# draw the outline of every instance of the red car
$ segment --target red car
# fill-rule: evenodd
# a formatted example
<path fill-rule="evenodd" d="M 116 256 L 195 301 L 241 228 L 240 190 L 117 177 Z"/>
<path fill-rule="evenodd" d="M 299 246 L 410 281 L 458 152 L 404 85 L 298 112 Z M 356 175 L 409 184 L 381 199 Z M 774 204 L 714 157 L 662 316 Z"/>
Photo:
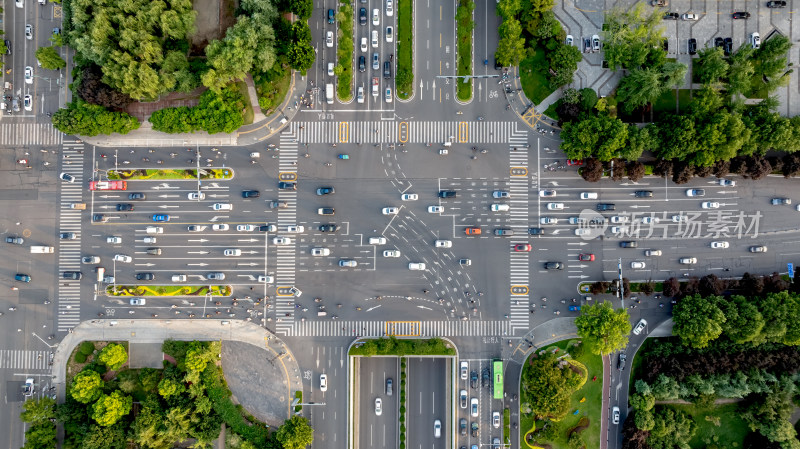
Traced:
<path fill-rule="evenodd" d="M 465 231 L 466 235 L 480 235 L 482 232 L 480 228 L 476 227 L 470 227 L 472 228 L 467 228 Z"/>
<path fill-rule="evenodd" d="M 578 260 L 581 261 L 594 261 L 595 259 L 595 255 L 593 254 L 580 254 Z"/>
<path fill-rule="evenodd" d="M 89 190 L 127 190 L 127 181 L 119 180 L 114 181 L 91 181 L 90 183 Z"/>
<path fill-rule="evenodd" d="M 530 252 L 532 248 L 533 247 L 529 244 L 516 244 L 514 247 L 514 251 L 519 252 Z"/>
<path fill-rule="evenodd" d="M 583 160 L 573 159 L 572 160 L 568 160 L 567 163 L 568 166 L 579 166 L 583 165 Z"/>

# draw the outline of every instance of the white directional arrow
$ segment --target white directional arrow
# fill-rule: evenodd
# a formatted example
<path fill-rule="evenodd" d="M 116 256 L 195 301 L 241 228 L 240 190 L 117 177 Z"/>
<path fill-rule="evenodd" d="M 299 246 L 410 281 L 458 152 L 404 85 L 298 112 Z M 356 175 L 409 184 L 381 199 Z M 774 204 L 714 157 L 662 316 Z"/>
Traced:
<path fill-rule="evenodd" d="M 248 251 L 245 253 L 252 254 L 256 254 L 257 252 L 253 250 L 249 251 Z"/>
<path fill-rule="evenodd" d="M 208 266 L 208 264 L 206 263 L 197 263 L 193 264 L 187 264 L 187 266 Z"/>
<path fill-rule="evenodd" d="M 175 186 L 171 186 L 167 183 L 163 183 L 158 186 L 153 187 L 153 189 L 157 190 L 166 189 L 178 189 L 181 187 Z"/>
<path fill-rule="evenodd" d="M 558 182 L 554 181 L 551 181 L 548 183 L 554 186 L 559 186 Z"/>
<path fill-rule="evenodd" d="M 138 266 L 146 266 L 148 267 L 156 265 L 153 263 L 151 263 L 139 264 L 138 263 L 133 265 Z"/>
<path fill-rule="evenodd" d="M 219 220 L 220 219 L 225 219 L 230 217 L 228 216 L 213 216 L 209 221 L 211 222 L 215 222 Z"/>
<path fill-rule="evenodd" d="M 735 191 L 726 191 L 722 190 L 724 191 L 718 191 L 716 192 L 722 194 L 729 193 L 736 193 L 737 191 L 733 190 Z"/>
<path fill-rule="evenodd" d="M 109 195 L 106 194 L 98 196 L 105 199 L 110 198 L 120 198 L 120 195 Z"/>
<path fill-rule="evenodd" d="M 238 242 L 256 242 L 259 240 L 257 239 L 249 238 L 251 239 L 237 239 Z"/>
<path fill-rule="evenodd" d="M 254 281 L 257 279 L 252 275 L 244 275 L 240 274 L 236 276 L 238 277 L 242 277 L 247 278 L 252 281 Z"/>
<path fill-rule="evenodd" d="M 192 242 L 201 242 L 201 243 L 209 241 L 206 239 L 202 239 L 202 238 L 200 239 L 190 239 L 187 241 Z"/>
<path fill-rule="evenodd" d="M 104 209 L 115 208 L 115 206 L 107 205 L 101 205 L 103 206 L 99 206 L 99 208 Z"/>
<path fill-rule="evenodd" d="M 589 243 L 583 242 L 569 242 L 566 244 L 571 245 L 575 245 L 584 246 L 588 244 Z"/>
<path fill-rule="evenodd" d="M 177 205 L 161 205 L 157 207 L 164 209 L 171 208 L 177 208 L 181 206 Z"/>
<path fill-rule="evenodd" d="M 211 252 L 207 251 L 189 251 L 186 253 L 191 254 L 208 254 Z"/>
<path fill-rule="evenodd" d="M 159 198 L 176 198 L 180 196 L 181 195 L 175 195 L 161 194 L 163 195 L 158 195 Z"/>
<path fill-rule="evenodd" d="M 254 262 L 250 262 L 252 263 L 240 263 L 236 265 L 238 266 L 255 266 L 258 264 Z"/>
<path fill-rule="evenodd" d="M 563 230 L 561 229 L 556 229 L 551 233 L 555 235 L 561 232 Z"/>
<path fill-rule="evenodd" d="M 648 205 L 632 205 L 629 207 L 634 208 L 649 208 L 652 206 Z"/>
<path fill-rule="evenodd" d="M 210 194 L 209 196 L 213 198 L 226 198 L 230 196 L 231 195 L 225 194 Z"/>

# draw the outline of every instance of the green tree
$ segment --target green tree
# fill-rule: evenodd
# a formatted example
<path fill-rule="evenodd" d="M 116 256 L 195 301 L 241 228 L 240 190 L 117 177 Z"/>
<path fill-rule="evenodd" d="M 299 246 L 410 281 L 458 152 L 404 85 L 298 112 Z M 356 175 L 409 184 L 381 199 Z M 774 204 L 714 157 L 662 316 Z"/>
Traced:
<path fill-rule="evenodd" d="M 184 392 L 185 388 L 179 383 L 174 380 L 168 378 L 164 378 L 159 382 L 158 389 L 159 394 L 166 399 L 172 396 L 178 395 Z"/>
<path fill-rule="evenodd" d="M 22 449 L 56 449 L 56 425 L 52 422 L 46 421 L 34 425 L 27 429 L 25 433 L 25 443 Z"/>
<path fill-rule="evenodd" d="M 134 129 L 138 129 L 140 125 L 137 119 L 125 113 L 108 111 L 103 107 L 88 104 L 79 100 L 68 104 L 66 108 L 60 109 L 53 114 L 52 121 L 54 127 L 65 134 L 88 136 L 95 136 L 99 134 L 108 134 L 115 133 L 126 134 Z"/>
<path fill-rule="evenodd" d="M 309 68 L 313 65 L 316 53 L 315 53 L 314 48 L 310 43 L 304 42 L 299 42 L 293 44 L 290 48 L 288 55 L 289 60 L 292 67 L 304 74 Z"/>
<path fill-rule="evenodd" d="M 689 156 L 686 160 L 696 166 L 710 166 L 721 160 L 729 160 L 736 156 L 746 141 L 750 139 L 750 130 L 746 128 L 739 114 L 731 114 L 726 111 L 722 111 L 706 118 L 705 122 L 697 123 L 697 151 Z"/>
<path fill-rule="evenodd" d="M 100 376 L 97 372 L 90 370 L 83 370 L 74 377 L 71 385 L 70 386 L 70 395 L 80 403 L 87 404 L 94 401 L 101 395 L 104 384 Z"/>
<path fill-rule="evenodd" d="M 284 449 L 301 449 L 313 443 L 313 430 L 309 424 L 307 419 L 294 414 L 290 419 L 285 421 L 278 429 L 275 436 L 278 442 L 280 442 Z"/>
<path fill-rule="evenodd" d="M 654 10 L 645 16 L 644 3 L 638 3 L 630 10 L 613 9 L 605 14 L 604 28 L 602 32 L 604 39 L 604 56 L 611 71 L 620 68 L 643 68 L 646 64 L 649 68 L 658 69 L 664 59 L 664 52 L 661 47 L 663 39 L 662 34 L 663 29 L 660 25 L 663 12 Z M 660 53 L 660 57 L 653 57 L 651 53 Z"/>
<path fill-rule="evenodd" d="M 618 152 L 626 145 L 628 137 L 628 128 L 621 120 L 602 115 L 588 117 L 578 122 L 564 124 L 562 135 L 562 148 L 570 159 L 586 159 L 594 156 L 601 161 L 608 161 L 618 156 Z"/>
<path fill-rule="evenodd" d="M 559 43 L 554 51 L 547 53 L 550 60 L 550 69 L 557 73 L 550 80 L 550 88 L 557 88 L 572 82 L 578 63 L 583 57 L 577 47 L 571 45 L 567 45 Z"/>
<path fill-rule="evenodd" d="M 42 68 L 50 70 L 54 70 L 66 67 L 66 63 L 59 55 L 53 47 L 41 47 L 37 49 L 35 54 L 37 59 L 40 63 Z"/>
<path fill-rule="evenodd" d="M 703 84 L 718 86 L 723 78 L 727 76 L 729 68 L 728 62 L 724 59 L 722 49 L 717 47 L 711 47 L 699 51 L 695 65 L 700 82 Z"/>
<path fill-rule="evenodd" d="M 719 307 L 723 312 L 726 319 L 723 325 L 723 333 L 735 343 L 742 344 L 750 342 L 756 339 L 765 325 L 764 319 L 757 306 L 743 296 L 737 295 L 733 295 L 724 300 L 719 303 Z"/>
<path fill-rule="evenodd" d="M 787 63 L 788 52 L 792 45 L 790 40 L 785 36 L 781 34 L 777 34 L 762 42 L 760 49 L 754 53 L 756 61 L 755 67 L 757 76 L 771 78 L 776 77 L 786 69 Z"/>
<path fill-rule="evenodd" d="M 306 21 L 311 15 L 313 8 L 313 4 L 312 0 L 288 0 L 289 4 L 289 8 L 291 11 L 299 16 L 300 20 Z"/>
<path fill-rule="evenodd" d="M 582 314 L 575 321 L 578 335 L 590 349 L 593 354 L 607 355 L 626 346 L 631 327 L 626 309 L 614 309 L 610 302 L 605 302 L 582 308 Z"/>
<path fill-rule="evenodd" d="M 684 298 L 673 307 L 673 335 L 680 337 L 683 343 L 695 348 L 703 348 L 708 346 L 709 342 L 718 338 L 722 333 L 722 327 L 726 321 L 725 316 L 717 304 L 722 300 L 718 297 L 712 296 L 703 298 L 699 293 Z"/>
<path fill-rule="evenodd" d="M 294 41 L 295 42 L 310 43 L 312 38 L 310 28 L 307 23 L 308 22 L 299 21 L 292 24 L 292 33 Z"/>
<path fill-rule="evenodd" d="M 645 105 L 653 101 L 661 95 L 663 91 L 659 72 L 654 68 L 637 69 L 631 70 L 627 76 L 623 77 L 620 82 L 617 94 L 619 101 L 623 103 L 625 111 L 629 113 L 635 109 Z"/>
<path fill-rule="evenodd" d="M 108 395 L 103 395 L 92 405 L 92 417 L 100 426 L 111 426 L 121 418 L 125 416 L 131 411 L 132 403 L 132 398 L 117 390 Z"/>
<path fill-rule="evenodd" d="M 204 371 L 207 365 L 212 360 L 212 353 L 204 347 L 198 342 L 192 342 L 190 348 L 187 352 L 185 362 L 186 369 L 191 372 L 200 372 Z"/>
<path fill-rule="evenodd" d="M 751 89 L 751 80 L 755 72 L 754 65 L 752 59 L 754 49 L 749 45 L 743 45 L 730 57 L 730 66 L 728 74 L 728 93 L 732 95 L 743 94 L 749 93 Z"/>
<path fill-rule="evenodd" d="M 697 150 L 697 132 L 695 129 L 695 121 L 692 117 L 685 115 L 667 114 L 659 125 L 661 145 L 657 154 L 661 159 L 668 160 L 676 159 L 683 160 L 693 153 Z"/>
<path fill-rule="evenodd" d="M 209 70 L 201 77 L 203 85 L 219 92 L 226 85 L 233 81 L 244 79 L 249 72 L 253 70 L 265 72 L 272 68 L 276 60 L 274 45 L 275 38 L 274 31 L 270 23 L 256 14 L 252 17 L 240 16 L 235 25 L 228 29 L 224 40 L 214 40 L 205 49 Z"/>
<path fill-rule="evenodd" d="M 104 364 L 110 370 L 116 370 L 123 366 L 128 361 L 128 355 L 125 347 L 120 344 L 110 343 L 102 349 L 98 356 L 98 361 Z"/>
<path fill-rule="evenodd" d="M 655 425 L 654 417 L 652 412 L 648 410 L 636 410 L 634 416 L 634 422 L 637 429 L 645 431 L 649 431 L 653 429 Z"/>
<path fill-rule="evenodd" d="M 573 370 L 561 366 L 557 357 L 551 351 L 532 359 L 523 371 L 521 387 L 523 393 L 522 400 L 530 404 L 533 415 L 539 418 L 546 417 L 557 419 L 566 415 L 569 407 L 569 398 L 581 381 L 581 376 Z"/>
<path fill-rule="evenodd" d="M 517 37 L 513 38 L 502 38 L 498 43 L 497 50 L 495 54 L 495 58 L 499 64 L 505 67 L 518 65 L 525 53 L 525 40 L 521 37 Z"/>
<path fill-rule="evenodd" d="M 81 449 L 125 449 L 127 446 L 127 441 L 125 429 L 121 426 L 116 426 L 106 427 L 95 425 L 91 425 L 88 431 L 82 441 L 81 445 Z"/>
<path fill-rule="evenodd" d="M 645 151 L 655 151 L 658 147 L 660 143 L 658 136 L 658 128 L 656 124 L 651 124 L 643 128 L 637 126 L 632 124 L 628 126 L 629 136 L 628 145 L 619 150 L 619 156 L 621 158 L 630 161 L 637 161 Z"/>
<path fill-rule="evenodd" d="M 21 420 L 27 423 L 36 424 L 54 419 L 56 416 L 56 404 L 54 399 L 45 396 L 37 400 L 29 400 L 23 403 L 23 407 L 24 411 L 20 415 Z"/>
<path fill-rule="evenodd" d="M 267 21 L 271 22 L 278 18 L 278 11 L 273 0 L 240 0 L 239 5 L 242 10 L 249 15 L 259 14 Z M 307 21 L 299 21 L 305 23 Z"/>
<path fill-rule="evenodd" d="M 499 0 L 497 4 L 496 10 L 498 15 L 503 18 L 504 21 L 509 19 L 514 18 L 519 14 L 522 9 L 522 0 Z"/>

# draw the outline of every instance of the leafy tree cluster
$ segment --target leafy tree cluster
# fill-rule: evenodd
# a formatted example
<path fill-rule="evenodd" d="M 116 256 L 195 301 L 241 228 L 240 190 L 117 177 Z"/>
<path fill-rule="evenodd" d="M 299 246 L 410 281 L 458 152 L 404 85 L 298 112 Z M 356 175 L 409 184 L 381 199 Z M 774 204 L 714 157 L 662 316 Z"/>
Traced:
<path fill-rule="evenodd" d="M 198 105 L 193 107 L 178 107 L 166 108 L 155 111 L 148 119 L 152 124 L 154 130 L 170 133 L 188 133 L 200 130 L 205 131 L 211 134 L 221 132 L 230 133 L 242 126 L 244 122 L 243 113 L 245 105 L 245 99 L 235 84 L 225 87 L 218 93 L 212 90 L 208 90 L 202 94 Z"/>
<path fill-rule="evenodd" d="M 22 421 L 30 424 L 25 433 L 25 444 L 22 449 L 55 449 L 56 445 L 56 425 L 53 421 L 56 417 L 56 407 L 55 400 L 48 397 L 43 397 L 37 400 L 29 400 L 24 402 L 23 407 L 23 411 L 20 416 Z"/>
<path fill-rule="evenodd" d="M 794 407 L 793 398 L 797 391 L 796 384 L 789 379 L 782 379 L 780 383 L 776 383 L 770 391 L 749 396 L 746 403 L 741 406 L 741 417 L 748 425 L 751 431 L 757 431 L 770 442 L 779 443 L 782 449 L 795 449 L 800 448 L 800 442 L 797 438 L 797 433 L 790 420 Z"/>
<path fill-rule="evenodd" d="M 95 136 L 99 134 L 110 134 L 115 133 L 126 134 L 131 131 L 139 128 L 140 124 L 136 118 L 122 112 L 111 112 L 100 106 L 89 104 L 80 100 L 67 104 L 67 108 L 60 109 L 53 114 L 52 121 L 54 127 L 65 134 L 70 134 L 88 136 Z"/>
<path fill-rule="evenodd" d="M 588 347 L 592 353 L 600 355 L 607 355 L 626 346 L 631 328 L 627 311 L 623 309 L 614 310 L 610 302 L 605 302 L 584 307 L 581 314 L 575 321 L 578 335 Z"/>
<path fill-rule="evenodd" d="M 569 407 L 569 397 L 579 386 L 582 380 L 581 375 L 571 369 L 568 363 L 560 360 L 554 353 L 547 351 L 535 358 L 531 358 L 528 365 L 523 370 L 521 389 L 522 393 L 522 400 L 525 404 L 537 418 L 548 417 L 556 419 L 565 416 Z"/>
<path fill-rule="evenodd" d="M 337 46 L 337 64 L 334 69 L 336 77 L 338 97 L 344 99 L 351 98 L 351 92 L 353 75 L 351 62 L 354 57 L 353 28 L 353 7 L 348 3 L 343 3 L 339 8 L 336 19 L 338 25 Z M 398 87 L 401 81 L 398 78 Z M 399 71 L 396 76 L 400 77 Z"/>
<path fill-rule="evenodd" d="M 91 104 L 105 107 L 109 109 L 118 111 L 123 109 L 129 104 L 134 101 L 131 97 L 112 88 L 102 81 L 103 76 L 100 68 L 93 64 L 89 64 L 83 67 L 76 82 L 76 94 L 85 101 Z"/>
<path fill-rule="evenodd" d="M 57 52 L 54 47 L 41 47 L 36 50 L 35 56 L 43 69 L 54 70 L 66 67 L 66 61 L 64 61 Z"/>
<path fill-rule="evenodd" d="M 677 447 L 688 448 L 689 442 L 697 429 L 697 425 L 688 413 L 667 407 L 660 406 L 645 410 L 636 410 L 633 417 L 633 425 L 641 434 L 637 436 L 635 431 L 628 430 L 625 435 L 631 435 L 633 443 L 626 443 L 625 448 L 638 447 L 648 447 L 654 449 L 672 449 Z M 644 440 L 642 446 L 635 445 L 638 440 Z"/>
<path fill-rule="evenodd" d="M 103 348 L 98 355 L 98 361 L 106 366 L 110 370 L 116 370 L 118 369 L 127 362 L 128 356 L 126 349 L 123 345 L 115 343 L 110 343 Z"/>
<path fill-rule="evenodd" d="M 104 75 L 103 81 L 113 88 L 138 100 L 153 99 L 166 92 L 186 87 L 184 80 L 194 78 L 189 70 L 187 51 L 178 50 L 176 44 L 185 40 L 194 30 L 195 13 L 190 0 L 175 0 L 168 2 L 154 2 L 147 0 L 132 0 L 121 2 L 110 0 L 74 0 L 70 2 L 71 20 L 68 29 L 69 41 L 80 57 L 101 67 Z"/>

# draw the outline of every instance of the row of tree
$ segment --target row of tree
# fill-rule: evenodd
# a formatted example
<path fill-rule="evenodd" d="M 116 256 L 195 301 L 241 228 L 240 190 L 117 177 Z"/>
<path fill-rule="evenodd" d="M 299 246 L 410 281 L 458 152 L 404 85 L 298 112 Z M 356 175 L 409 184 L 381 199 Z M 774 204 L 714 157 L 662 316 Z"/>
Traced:
<path fill-rule="evenodd" d="M 202 94 L 198 105 L 193 107 L 174 107 L 161 109 L 153 112 L 149 119 L 153 126 L 154 130 L 170 133 L 189 133 L 201 130 L 212 134 L 221 132 L 230 133 L 239 128 L 244 122 L 244 112 L 246 99 L 234 83 L 222 88 L 219 92 L 208 90 Z"/>
<path fill-rule="evenodd" d="M 581 374 L 571 369 L 570 364 L 551 351 L 542 351 L 537 355 L 531 356 L 528 363 L 523 370 L 521 382 L 521 403 L 538 419 L 546 417 L 558 421 L 567 414 L 569 406 L 569 398 L 586 380 Z"/>
<path fill-rule="evenodd" d="M 87 136 L 95 136 L 99 134 L 110 134 L 115 133 L 125 134 L 140 127 L 138 119 L 122 112 L 112 112 L 101 106 L 93 105 L 80 100 L 67 104 L 67 108 L 56 111 L 52 117 L 53 126 L 63 133 Z"/>

